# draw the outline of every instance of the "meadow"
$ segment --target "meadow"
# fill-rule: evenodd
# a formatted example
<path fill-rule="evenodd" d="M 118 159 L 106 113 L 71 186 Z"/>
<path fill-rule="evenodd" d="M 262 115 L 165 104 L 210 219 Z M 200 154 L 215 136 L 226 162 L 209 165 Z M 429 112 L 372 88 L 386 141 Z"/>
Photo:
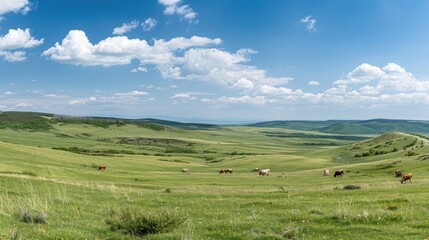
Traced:
<path fill-rule="evenodd" d="M 429 176 L 429 141 L 424 135 L 396 132 L 379 135 L 342 135 L 292 129 L 250 126 L 166 126 L 155 123 L 135 123 L 112 120 L 85 120 L 55 119 L 48 114 L 22 117 L 13 116 L 9 119 L 1 119 L 0 130 L 0 239 L 260 239 L 424 239 L 429 237 Z M 178 216 L 180 221 L 177 227 L 165 232 L 140 236 L 113 229 L 108 223 L 124 212 L 138 213 L 149 216 Z M 397 168 L 414 175 L 411 183 L 401 184 L 394 173 Z M 271 175 L 263 177 L 252 171 L 255 167 L 271 169 Z M 344 177 L 331 177 L 335 169 L 345 169 Z M 233 168 L 234 174 L 219 174 L 218 169 Z M 181 174 L 181 168 L 190 168 L 190 174 Z M 330 169 L 331 176 L 322 176 L 324 169 Z M 102 164 L 108 167 L 103 171 L 97 170 Z"/>

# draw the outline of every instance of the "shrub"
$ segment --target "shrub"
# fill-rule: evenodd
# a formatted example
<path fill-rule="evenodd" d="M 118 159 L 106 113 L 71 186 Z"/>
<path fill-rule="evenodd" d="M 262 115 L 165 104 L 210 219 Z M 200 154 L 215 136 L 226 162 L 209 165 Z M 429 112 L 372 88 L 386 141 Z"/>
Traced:
<path fill-rule="evenodd" d="M 31 213 L 31 211 L 27 209 L 21 209 L 19 212 L 19 220 L 23 222 L 30 223 L 42 224 L 46 224 L 47 222 L 47 214 L 43 212 L 39 213 L 40 212 L 35 212 Z"/>
<path fill-rule="evenodd" d="M 406 155 L 404 156 L 414 156 L 418 155 L 418 153 L 414 151 L 408 151 Z"/>
<path fill-rule="evenodd" d="M 345 190 L 356 190 L 361 189 L 361 187 L 356 185 L 347 185 L 342 188 Z"/>
<path fill-rule="evenodd" d="M 172 231 L 181 225 L 187 218 L 181 216 L 176 213 L 167 212 L 155 213 L 150 213 L 142 211 L 135 211 L 125 210 L 118 214 L 112 216 L 105 221 L 110 227 L 111 231 L 118 231 L 123 233 L 132 235 L 137 236 L 144 236 L 150 234 L 167 233 Z"/>

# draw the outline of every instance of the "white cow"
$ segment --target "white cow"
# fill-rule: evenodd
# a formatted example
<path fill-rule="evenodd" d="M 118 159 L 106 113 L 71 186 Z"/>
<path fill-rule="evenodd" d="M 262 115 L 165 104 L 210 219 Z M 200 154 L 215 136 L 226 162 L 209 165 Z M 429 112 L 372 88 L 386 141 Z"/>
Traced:
<path fill-rule="evenodd" d="M 325 170 L 324 171 L 323 176 L 329 176 L 329 170 L 327 169 Z"/>
<path fill-rule="evenodd" d="M 264 170 L 260 170 L 259 175 L 260 176 L 269 176 L 270 174 L 270 169 L 262 169 Z"/>

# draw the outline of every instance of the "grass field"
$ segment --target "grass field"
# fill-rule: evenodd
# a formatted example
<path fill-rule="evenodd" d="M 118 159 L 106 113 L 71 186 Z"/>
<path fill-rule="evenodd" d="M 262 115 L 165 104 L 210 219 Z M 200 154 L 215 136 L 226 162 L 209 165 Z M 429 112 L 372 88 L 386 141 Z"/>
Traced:
<path fill-rule="evenodd" d="M 106 221 L 122 211 L 140 212 L 154 216 L 166 213 L 181 216 L 184 222 L 170 232 L 146 235 L 144 239 L 424 239 L 429 237 L 429 142 L 424 136 L 401 133 L 390 133 L 361 141 L 324 133 L 272 128 L 244 127 L 203 128 L 194 130 L 169 127 L 158 128 L 151 125 L 121 124 L 104 126 L 75 122 L 52 121 L 49 126 L 37 129 L 3 127 L 0 132 L 0 239 L 136 239 L 140 237 L 111 230 Z M 413 173 L 412 183 L 401 184 L 394 174 L 395 169 Z M 345 169 L 345 176 L 337 178 L 322 176 L 323 169 Z M 21 219 L 24 211 L 43 218 L 43 223 L 26 222 Z M 250 171 L 256 167 L 271 169 L 271 176 L 261 177 Z M 218 174 L 218 169 L 233 168 L 235 174 Z M 191 174 L 181 174 L 180 169 L 190 168 Z M 97 171 L 99 165 L 107 165 L 107 171 Z"/>

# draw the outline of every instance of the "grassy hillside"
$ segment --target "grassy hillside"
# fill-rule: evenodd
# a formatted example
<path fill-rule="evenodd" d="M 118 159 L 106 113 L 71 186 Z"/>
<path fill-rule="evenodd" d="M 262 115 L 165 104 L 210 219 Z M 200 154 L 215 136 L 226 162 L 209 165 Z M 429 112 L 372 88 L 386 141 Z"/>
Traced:
<path fill-rule="evenodd" d="M 119 217 L 124 210 L 157 217 L 165 223 L 164 216 L 179 216 L 186 221 L 170 232 L 147 235 L 145 239 L 423 239 L 428 238 L 429 214 L 427 210 L 429 158 L 428 141 L 425 136 L 400 133 L 390 133 L 362 141 L 338 135 L 273 128 L 241 127 L 240 126 L 191 130 L 159 125 L 149 127 L 120 121 L 105 125 L 92 122 L 57 121 L 49 116 L 43 116 L 52 128 L 36 131 L 23 127 L 7 127 L 0 130 L 0 239 L 141 239 L 135 236 L 111 229 L 107 222 Z M 402 184 L 392 173 L 397 169 L 415 174 L 412 183 Z M 346 171 L 342 178 L 322 177 L 323 169 L 341 169 Z M 255 167 L 271 169 L 271 176 L 261 177 L 251 171 Z M 22 217 L 26 211 L 44 221 L 37 223 L 24 221 Z M 218 169 L 233 168 L 234 174 L 218 174 Z M 179 173 L 183 167 L 190 168 L 191 174 Z M 97 171 L 99 165 L 107 166 L 106 171 Z M 355 157 L 369 152 L 368 156 Z"/>
<path fill-rule="evenodd" d="M 415 156 L 421 156 L 429 153 L 429 145 L 427 139 L 417 135 L 408 134 L 397 132 L 390 132 L 370 139 L 365 141 L 359 142 L 343 147 L 338 148 L 334 150 L 330 150 L 330 154 L 334 155 L 334 160 L 338 162 L 345 162 L 349 163 L 358 162 L 373 162 L 378 160 L 398 158 L 406 159 Z"/>
<path fill-rule="evenodd" d="M 417 133 L 422 133 L 426 134 L 429 133 L 429 122 L 425 121 L 401 120 L 377 119 L 362 121 L 342 120 L 320 121 L 280 121 L 264 122 L 251 125 L 254 126 L 260 127 L 283 128 L 301 130 L 308 130 L 336 134 L 382 134 L 382 133 L 395 131 Z"/>

